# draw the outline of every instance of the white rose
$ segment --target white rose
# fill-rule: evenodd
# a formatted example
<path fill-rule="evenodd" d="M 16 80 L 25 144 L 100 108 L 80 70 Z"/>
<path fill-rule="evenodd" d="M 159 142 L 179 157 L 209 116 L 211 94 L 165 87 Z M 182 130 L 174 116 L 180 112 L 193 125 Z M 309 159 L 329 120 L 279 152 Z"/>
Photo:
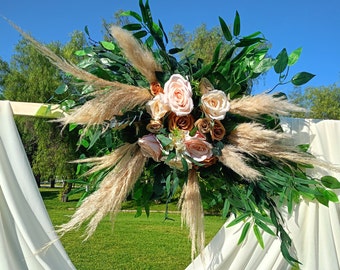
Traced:
<path fill-rule="evenodd" d="M 230 108 L 230 104 L 226 95 L 223 91 L 219 90 L 212 90 L 201 96 L 202 109 L 207 117 L 217 120 L 222 120 L 225 118 L 226 112 L 228 112 Z"/>
<path fill-rule="evenodd" d="M 159 93 L 161 94 L 156 95 L 153 99 L 148 101 L 146 105 L 146 109 L 147 111 L 151 116 L 154 120 L 158 120 L 162 118 L 170 109 L 168 105 L 168 104 L 165 103 L 165 99 L 164 94 L 163 94 Z"/>
<path fill-rule="evenodd" d="M 164 94 L 166 95 L 167 101 L 169 105 L 172 112 L 179 116 L 187 115 L 191 112 L 193 108 L 192 91 L 190 83 L 183 77 L 179 74 L 173 74 L 170 78 L 164 85 Z"/>

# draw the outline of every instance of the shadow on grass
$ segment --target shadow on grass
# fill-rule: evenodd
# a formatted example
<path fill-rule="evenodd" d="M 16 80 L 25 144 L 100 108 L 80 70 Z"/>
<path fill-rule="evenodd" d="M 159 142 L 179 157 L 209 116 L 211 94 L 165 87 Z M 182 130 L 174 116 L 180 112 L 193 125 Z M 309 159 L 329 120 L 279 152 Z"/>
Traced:
<path fill-rule="evenodd" d="M 41 190 L 40 193 L 43 199 L 46 200 L 52 200 L 58 197 L 59 195 L 59 190 L 49 190 L 47 191 Z"/>

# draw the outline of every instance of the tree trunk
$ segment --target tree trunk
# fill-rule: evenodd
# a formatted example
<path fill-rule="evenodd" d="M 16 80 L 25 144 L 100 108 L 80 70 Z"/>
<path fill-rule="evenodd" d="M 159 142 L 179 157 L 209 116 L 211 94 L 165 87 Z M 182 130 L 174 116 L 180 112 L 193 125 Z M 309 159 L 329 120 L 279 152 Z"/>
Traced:
<path fill-rule="evenodd" d="M 38 188 L 42 187 L 41 186 L 41 182 L 40 175 L 36 175 L 35 178 Z"/>
<path fill-rule="evenodd" d="M 61 198 L 62 203 L 63 202 L 68 202 L 68 193 L 71 191 L 72 187 L 72 183 L 71 183 L 64 181 L 63 184 L 63 190 Z"/>
<path fill-rule="evenodd" d="M 55 188 L 55 179 L 50 179 L 50 188 Z"/>

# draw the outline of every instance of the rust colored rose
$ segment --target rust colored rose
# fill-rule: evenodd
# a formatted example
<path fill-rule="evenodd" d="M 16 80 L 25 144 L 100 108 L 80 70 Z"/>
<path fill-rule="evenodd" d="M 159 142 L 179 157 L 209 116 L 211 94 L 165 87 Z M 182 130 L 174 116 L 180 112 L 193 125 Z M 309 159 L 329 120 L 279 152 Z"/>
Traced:
<path fill-rule="evenodd" d="M 154 82 L 152 83 L 151 83 L 150 87 L 151 93 L 155 96 L 161 93 L 164 93 L 164 91 L 159 82 Z"/>
<path fill-rule="evenodd" d="M 211 128 L 211 120 L 207 118 L 201 118 L 197 120 L 194 125 L 195 125 L 200 132 L 205 134 L 209 132 L 210 132 Z"/>
<path fill-rule="evenodd" d="M 163 127 L 162 121 L 158 120 L 150 120 L 150 122 L 146 127 L 147 130 L 152 133 L 158 133 Z"/>
<path fill-rule="evenodd" d="M 172 113 L 169 114 L 169 118 L 168 127 L 170 131 L 171 131 L 177 128 L 182 130 L 186 130 L 190 131 L 194 126 L 194 120 L 193 116 L 189 114 L 190 115 L 179 116 L 172 112 Z"/>
<path fill-rule="evenodd" d="M 211 131 L 210 132 L 212 140 L 215 140 L 219 141 L 223 139 L 225 135 L 225 129 L 223 125 L 219 120 L 215 120 Z"/>
<path fill-rule="evenodd" d="M 212 156 L 208 158 L 207 158 L 201 162 L 204 166 L 204 167 L 208 167 L 214 164 L 218 161 L 218 158 L 216 156 Z"/>

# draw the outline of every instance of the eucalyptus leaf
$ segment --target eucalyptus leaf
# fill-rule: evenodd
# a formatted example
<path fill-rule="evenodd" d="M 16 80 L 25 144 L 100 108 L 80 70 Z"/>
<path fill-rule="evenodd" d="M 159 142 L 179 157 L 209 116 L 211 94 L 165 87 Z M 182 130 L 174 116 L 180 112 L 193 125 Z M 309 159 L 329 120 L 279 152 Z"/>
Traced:
<path fill-rule="evenodd" d="M 68 89 L 68 85 L 66 84 L 61 84 L 55 91 L 56 94 L 62 94 L 66 92 L 67 92 Z"/>

